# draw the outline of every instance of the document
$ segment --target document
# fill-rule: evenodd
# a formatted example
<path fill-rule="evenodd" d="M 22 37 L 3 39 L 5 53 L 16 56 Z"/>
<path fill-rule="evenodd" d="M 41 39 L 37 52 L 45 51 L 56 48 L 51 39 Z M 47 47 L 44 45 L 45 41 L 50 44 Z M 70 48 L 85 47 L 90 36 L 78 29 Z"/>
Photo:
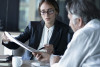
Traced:
<path fill-rule="evenodd" d="M 10 55 L 0 55 L 0 62 L 3 61 L 7 61 L 9 56 Z"/>
<path fill-rule="evenodd" d="M 8 67 L 11 67 L 12 65 L 11 61 L 9 62 L 0 62 L 0 67 L 6 67 L 4 66 Z"/>
<path fill-rule="evenodd" d="M 8 32 L 5 31 L 5 34 L 11 41 L 15 42 L 17 44 L 22 47 L 31 52 L 41 52 L 40 50 L 37 50 L 29 46 L 24 44 L 25 44 L 19 41 L 10 35 Z M 43 52 L 43 51 L 42 52 Z"/>

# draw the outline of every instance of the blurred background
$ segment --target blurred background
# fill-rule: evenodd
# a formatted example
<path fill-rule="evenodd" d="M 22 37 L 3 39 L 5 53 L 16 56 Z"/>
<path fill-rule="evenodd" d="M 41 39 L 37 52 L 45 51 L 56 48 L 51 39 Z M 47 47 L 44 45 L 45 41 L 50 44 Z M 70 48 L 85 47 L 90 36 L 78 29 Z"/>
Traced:
<path fill-rule="evenodd" d="M 38 7 L 39 3 L 41 0 L 0 0 L 0 31 L 6 31 L 4 30 L 14 32 L 19 32 L 23 31 L 30 21 L 39 21 L 41 20 L 41 16 L 40 18 L 38 11 Z M 58 3 L 60 8 L 60 12 L 59 16 L 61 17 L 60 20 L 62 20 L 65 24 L 69 24 L 68 18 L 67 17 L 67 13 L 65 7 L 66 3 L 71 0 L 56 0 Z M 100 0 L 90 0 L 95 4 L 96 4 L 99 9 L 100 9 Z"/>
<path fill-rule="evenodd" d="M 41 20 L 41 16 L 40 18 L 38 11 L 38 7 L 39 3 L 41 0 L 0 0 L 0 30 L 2 31 L 6 31 L 4 30 L 8 31 L 19 32 L 23 31 L 30 21 L 40 21 Z M 62 21 L 64 21 L 64 23 L 68 24 L 67 14 L 66 11 L 65 6 L 67 1 L 65 0 L 55 0 L 58 2 L 60 9 L 60 14 L 59 14 L 61 18 L 60 17 L 60 21 L 62 17 Z"/>

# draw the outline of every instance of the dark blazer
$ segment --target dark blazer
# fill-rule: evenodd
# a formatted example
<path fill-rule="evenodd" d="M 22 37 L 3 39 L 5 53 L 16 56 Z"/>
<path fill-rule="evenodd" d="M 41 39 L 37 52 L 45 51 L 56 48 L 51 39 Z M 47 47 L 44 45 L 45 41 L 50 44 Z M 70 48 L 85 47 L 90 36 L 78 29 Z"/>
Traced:
<path fill-rule="evenodd" d="M 54 24 L 54 28 L 51 38 L 49 42 L 49 44 L 53 44 L 54 48 L 54 54 L 57 55 L 63 55 L 65 50 L 67 47 L 68 41 L 67 43 L 68 39 L 67 41 L 68 37 L 69 26 L 68 26 L 61 22 L 56 20 Z M 28 40 L 29 40 L 29 44 L 28 45 L 33 48 L 37 49 L 40 43 L 41 38 L 44 25 L 44 21 L 31 21 L 29 25 L 28 25 L 23 33 L 22 33 L 17 37 L 15 38 L 18 40 L 24 43 L 25 42 Z M 19 46 L 16 44 L 12 42 L 8 42 L 10 43 L 8 44 L 7 45 L 3 43 L 3 45 L 11 49 L 17 49 Z M 32 53 L 28 51 L 27 50 L 23 56 L 23 59 L 26 60 L 31 60 L 32 58 Z"/>

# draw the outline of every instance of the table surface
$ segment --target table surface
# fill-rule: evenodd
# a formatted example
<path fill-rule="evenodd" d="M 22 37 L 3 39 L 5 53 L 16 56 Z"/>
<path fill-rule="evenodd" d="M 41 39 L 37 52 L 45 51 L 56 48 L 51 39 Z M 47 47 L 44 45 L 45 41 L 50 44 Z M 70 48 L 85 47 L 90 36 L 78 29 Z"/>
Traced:
<path fill-rule="evenodd" d="M 49 63 L 43 63 L 45 64 L 44 66 L 42 62 L 42 65 L 38 66 L 32 65 L 32 63 L 36 62 L 34 63 L 39 63 L 36 61 L 30 60 L 26 60 L 24 61 L 23 62 L 23 63 L 21 67 L 50 67 Z M 1 67 L 13 67 L 11 66 L 0 66 Z"/>
<path fill-rule="evenodd" d="M 39 62 L 39 61 L 34 61 L 34 60 L 23 60 L 23 63 L 21 67 L 50 67 L 49 63 Z M 12 62 L 3 62 L 4 63 L 0 62 L 0 64 L 1 64 L 0 67 L 12 67 Z M 35 66 L 35 65 L 32 65 L 33 63 L 40 63 L 40 66 Z M 2 57 L 5 58 L 7 56 L 3 55 L 3 56 L 0 55 L 0 58 L 2 58 Z M 1 66 L 3 64 L 3 65 L 6 65 L 6 66 Z M 7 66 L 8 65 L 8 66 Z"/>
<path fill-rule="evenodd" d="M 49 63 L 40 62 L 31 60 L 27 60 L 29 61 L 24 61 L 22 66 L 20 67 L 50 67 Z M 35 66 L 31 64 L 34 63 L 40 63 L 40 66 Z"/>

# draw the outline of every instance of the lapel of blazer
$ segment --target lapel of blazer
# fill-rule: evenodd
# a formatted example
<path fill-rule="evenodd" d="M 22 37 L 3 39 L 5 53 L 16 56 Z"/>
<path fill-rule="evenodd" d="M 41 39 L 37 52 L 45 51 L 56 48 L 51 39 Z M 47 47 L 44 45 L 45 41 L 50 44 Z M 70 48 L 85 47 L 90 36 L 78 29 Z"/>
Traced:
<path fill-rule="evenodd" d="M 38 26 L 38 36 L 39 42 L 40 42 L 43 30 L 44 25 L 44 21 L 43 20 L 39 23 L 41 24 Z"/>
<path fill-rule="evenodd" d="M 54 29 L 50 40 L 49 43 L 49 44 L 53 44 L 57 41 L 55 41 L 58 37 L 59 35 L 60 37 L 60 28 L 58 24 L 59 21 L 56 20 L 54 25 Z"/>
<path fill-rule="evenodd" d="M 40 21 L 40 24 L 37 25 L 37 29 L 36 36 L 36 41 L 35 48 L 37 49 L 40 43 L 41 38 L 44 25 L 44 21 Z"/>

